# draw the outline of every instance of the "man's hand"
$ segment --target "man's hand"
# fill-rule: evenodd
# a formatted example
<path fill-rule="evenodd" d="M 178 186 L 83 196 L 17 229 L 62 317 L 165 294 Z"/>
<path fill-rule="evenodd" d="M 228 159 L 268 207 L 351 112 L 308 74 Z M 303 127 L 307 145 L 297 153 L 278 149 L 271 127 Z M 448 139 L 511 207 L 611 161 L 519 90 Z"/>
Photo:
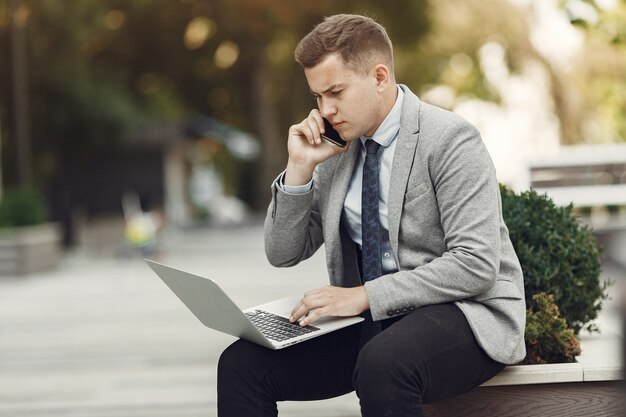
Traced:
<path fill-rule="evenodd" d="M 294 322 L 299 321 L 301 326 L 306 326 L 325 316 L 355 316 L 369 309 L 369 304 L 366 290 L 364 286 L 348 288 L 328 286 L 306 292 L 303 297 L 293 310 L 289 321 Z"/>
<path fill-rule="evenodd" d="M 342 148 L 328 143 L 321 138 L 321 135 L 324 131 L 324 123 L 319 110 L 313 109 L 310 113 L 308 117 L 298 124 L 291 126 L 289 130 L 288 147 L 289 158 L 286 173 L 284 179 L 285 185 L 303 185 L 310 181 L 312 177 L 313 171 L 319 163 L 335 155 L 346 151 L 349 146 Z"/>

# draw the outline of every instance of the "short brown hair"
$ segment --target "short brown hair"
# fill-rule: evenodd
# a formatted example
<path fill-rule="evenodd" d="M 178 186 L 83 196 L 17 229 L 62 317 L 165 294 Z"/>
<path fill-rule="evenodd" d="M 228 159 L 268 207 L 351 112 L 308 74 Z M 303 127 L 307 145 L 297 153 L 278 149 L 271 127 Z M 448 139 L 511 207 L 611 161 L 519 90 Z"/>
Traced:
<path fill-rule="evenodd" d="M 384 28 L 371 18 L 358 15 L 339 14 L 327 17 L 299 42 L 295 50 L 295 60 L 305 68 L 311 68 L 316 66 L 328 55 L 332 53 L 338 53 L 346 67 L 360 74 L 366 74 L 376 63 L 385 63 L 393 74 L 393 51 L 391 42 Z"/>

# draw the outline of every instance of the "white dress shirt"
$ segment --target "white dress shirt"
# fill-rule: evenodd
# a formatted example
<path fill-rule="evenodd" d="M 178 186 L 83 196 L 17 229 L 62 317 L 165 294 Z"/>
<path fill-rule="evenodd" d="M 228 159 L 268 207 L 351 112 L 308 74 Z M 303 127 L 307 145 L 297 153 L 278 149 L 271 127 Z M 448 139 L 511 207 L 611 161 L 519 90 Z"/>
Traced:
<path fill-rule="evenodd" d="M 397 270 L 388 234 L 388 199 L 393 159 L 400 122 L 404 92 L 398 87 L 398 93 L 396 102 L 384 120 L 371 138 L 381 145 L 378 155 L 380 165 L 379 174 L 380 199 L 379 204 L 380 220 L 383 231 L 382 244 L 382 267 L 383 273 L 391 273 Z M 343 205 L 342 218 L 347 227 L 347 231 L 352 240 L 361 247 L 362 243 L 361 218 L 361 195 L 363 168 L 366 152 L 364 144 L 369 137 L 362 136 L 360 139 L 361 143 L 361 148 Z M 313 187 L 313 179 L 303 186 L 288 186 L 283 183 L 284 173 L 277 180 L 278 185 L 284 192 L 292 194 L 301 194 L 311 191 Z"/>

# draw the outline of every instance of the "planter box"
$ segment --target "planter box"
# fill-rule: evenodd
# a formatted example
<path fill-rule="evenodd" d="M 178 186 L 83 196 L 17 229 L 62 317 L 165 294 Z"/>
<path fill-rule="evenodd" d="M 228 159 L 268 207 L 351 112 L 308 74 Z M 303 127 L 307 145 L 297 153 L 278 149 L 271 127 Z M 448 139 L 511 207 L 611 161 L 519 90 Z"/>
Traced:
<path fill-rule="evenodd" d="M 58 263 L 61 251 L 61 234 L 57 223 L 47 223 L 42 225 L 0 229 L 0 275 L 21 275 L 35 272 L 55 267 Z"/>
<path fill-rule="evenodd" d="M 603 382 L 580 382 L 549 384 L 497 386 L 480 387 L 471 392 L 450 400 L 424 406 L 425 413 L 430 417 L 439 416 L 475 416 L 485 417 L 492 416 L 505 417 L 509 416 L 530 417 L 558 416 L 571 417 L 577 416 L 584 417 L 593 416 L 620 417 L 624 415 L 623 401 L 624 393 L 623 381 L 605 381 Z"/>
<path fill-rule="evenodd" d="M 496 376 L 478 388 L 456 398 L 424 406 L 425 413 L 430 417 L 445 416 L 496 416 L 500 417 L 513 416 L 533 417 L 554 416 L 604 416 L 609 417 L 626 415 L 624 401 L 626 390 L 623 379 L 623 368 L 622 357 L 623 337 L 618 335 L 607 336 L 605 335 L 581 336 L 582 353 L 575 363 L 559 364 L 509 366 Z"/>

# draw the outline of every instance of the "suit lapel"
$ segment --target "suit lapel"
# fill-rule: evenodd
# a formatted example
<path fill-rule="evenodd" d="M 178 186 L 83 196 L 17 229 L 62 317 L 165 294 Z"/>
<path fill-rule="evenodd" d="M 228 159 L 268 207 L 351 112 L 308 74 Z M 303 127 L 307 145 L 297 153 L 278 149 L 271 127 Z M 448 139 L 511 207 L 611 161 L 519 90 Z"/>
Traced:
<path fill-rule="evenodd" d="M 347 192 L 354 167 L 360 148 L 360 140 L 355 140 L 350 145 L 348 151 L 342 154 L 337 164 L 330 188 L 329 197 L 329 202 L 325 228 L 325 240 L 328 270 L 338 274 L 334 277 L 330 277 L 332 282 L 336 279 L 341 279 L 343 268 L 342 257 L 336 255 L 341 253 L 340 224 L 343 205 Z"/>
<path fill-rule="evenodd" d="M 398 254 L 398 240 L 400 220 L 408 181 L 415 155 L 419 134 L 419 114 L 420 100 L 405 86 L 401 85 L 405 94 L 400 125 L 391 173 L 391 181 L 388 200 L 388 213 L 389 235 L 391 245 L 394 253 Z"/>

